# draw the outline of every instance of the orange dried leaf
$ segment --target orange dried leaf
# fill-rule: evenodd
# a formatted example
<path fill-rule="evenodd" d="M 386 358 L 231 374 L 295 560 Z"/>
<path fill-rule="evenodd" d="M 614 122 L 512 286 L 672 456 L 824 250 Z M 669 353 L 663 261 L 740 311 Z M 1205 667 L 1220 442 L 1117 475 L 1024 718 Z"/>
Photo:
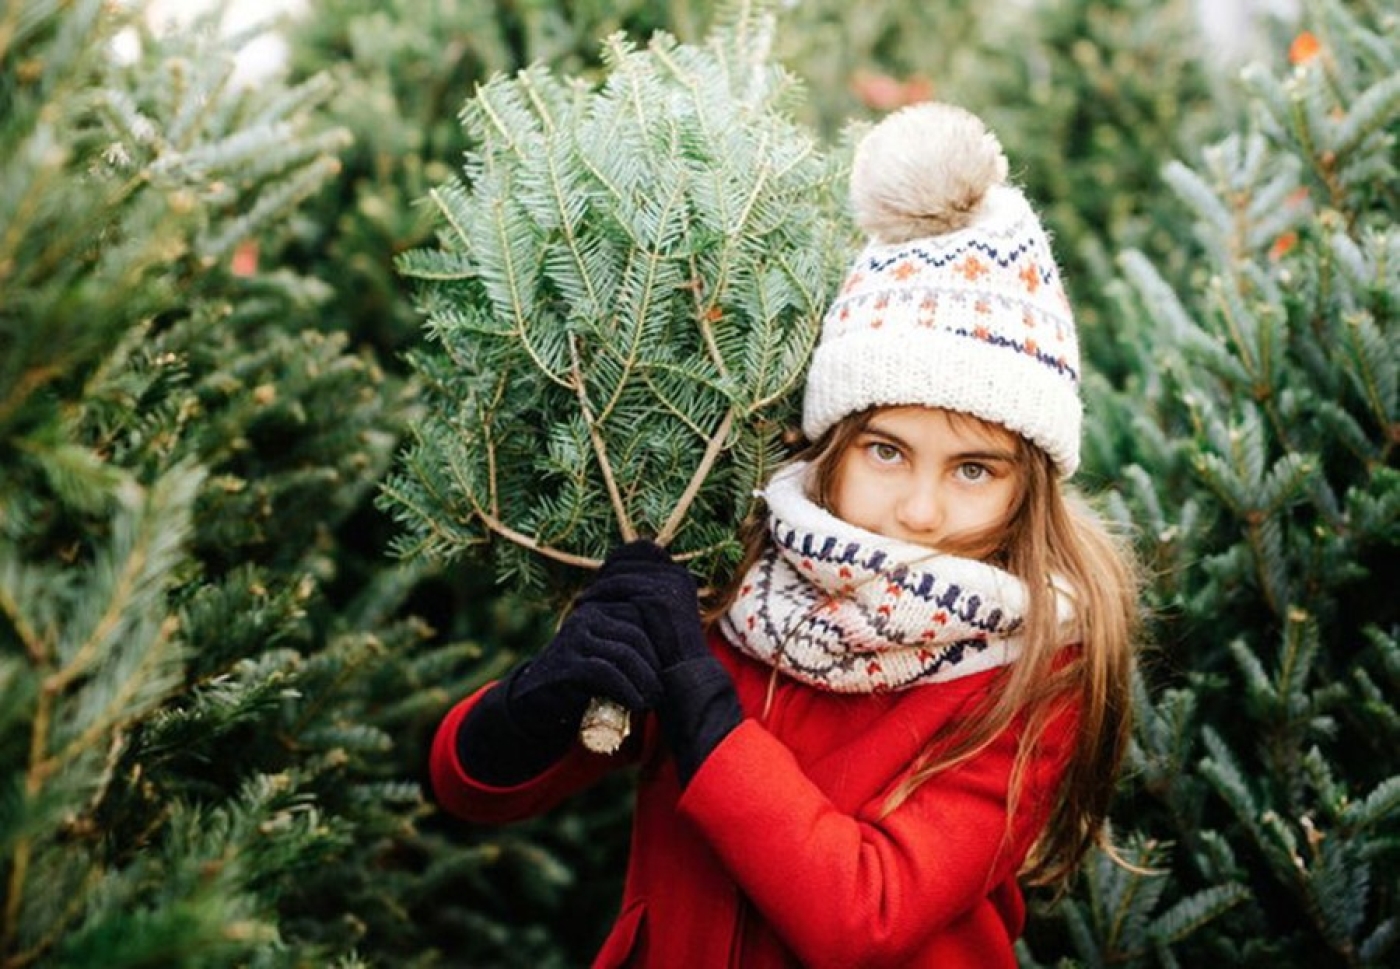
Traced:
<path fill-rule="evenodd" d="M 1316 36 L 1308 31 L 1302 31 L 1294 38 L 1289 50 L 1289 61 L 1295 65 L 1301 65 L 1309 62 L 1315 58 L 1321 53 L 1322 45 Z"/>
<path fill-rule="evenodd" d="M 934 87 L 931 80 L 921 75 L 915 75 L 903 80 L 887 74 L 861 70 L 853 75 L 850 82 L 851 90 L 865 107 L 880 111 L 891 111 L 907 105 L 930 100 L 934 95 Z"/>
<path fill-rule="evenodd" d="M 1281 259 L 1296 246 L 1298 239 L 1297 233 L 1290 230 L 1280 235 L 1274 242 L 1269 251 L 1269 257 L 1273 262 Z"/>
<path fill-rule="evenodd" d="M 259 246 L 257 241 L 249 240 L 239 244 L 232 255 L 230 269 L 233 275 L 241 277 L 251 277 L 257 273 L 259 260 Z"/>

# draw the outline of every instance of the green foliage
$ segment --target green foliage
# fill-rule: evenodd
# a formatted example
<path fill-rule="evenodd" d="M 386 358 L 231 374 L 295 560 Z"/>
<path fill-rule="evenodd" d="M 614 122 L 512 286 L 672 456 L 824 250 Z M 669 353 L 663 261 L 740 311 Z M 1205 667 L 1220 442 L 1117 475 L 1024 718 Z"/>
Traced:
<path fill-rule="evenodd" d="M 293 80 L 327 74 L 334 79 L 334 92 L 325 109 L 329 117 L 353 134 L 353 145 L 340 155 L 344 170 L 332 190 L 321 194 L 296 222 L 294 239 L 283 258 L 334 287 L 321 315 L 324 325 L 374 347 L 391 371 L 400 369 L 399 356 L 418 342 L 422 321 L 404 279 L 395 272 L 394 261 L 400 254 L 431 244 L 435 224 L 421 203 L 431 188 L 451 178 L 469 144 L 457 114 L 480 82 L 538 63 L 569 73 L 596 72 L 599 39 L 618 31 L 642 38 L 663 27 L 688 38 L 703 30 L 702 14 L 684 2 L 658 4 L 641 0 L 594 0 L 567 4 L 502 0 L 319 0 L 311 10 L 288 23 Z"/>
<path fill-rule="evenodd" d="M 1117 379 L 1130 367 L 1119 344 L 1124 336 L 1105 291 L 1114 274 L 1112 254 L 1127 247 L 1144 252 L 1156 265 L 1173 274 L 1189 264 L 1196 254 L 1172 228 L 1179 219 L 1178 202 L 1160 185 L 1160 166 L 1232 125 L 1235 97 L 1208 72 L 1211 59 L 1197 23 L 1199 5 L 1183 0 L 1113 0 L 1109 2 L 1043 0 L 1035 5 L 1035 16 L 1013 20 L 986 13 L 978 37 L 984 55 L 950 80 L 954 97 L 980 107 L 994 130 L 999 131 L 1029 196 L 1036 201 L 1053 236 L 1081 331 L 1081 346 L 1095 378 Z M 1012 56 L 987 56 L 1008 49 Z"/>
<path fill-rule="evenodd" d="M 841 170 L 787 114 L 792 79 L 766 59 L 772 25 L 765 11 L 740 8 L 705 47 L 682 45 L 660 34 L 642 51 L 616 36 L 605 47 L 606 80 L 595 89 L 536 68 L 486 84 L 462 112 L 474 146 L 463 175 L 431 193 L 443 221 L 439 247 L 405 255 L 401 268 L 420 281 L 432 349 L 414 356 L 427 407 L 398 473 L 385 488 L 386 504 L 406 528 L 401 552 L 452 557 L 491 540 L 499 573 L 545 582 L 544 559 L 586 565 L 636 533 L 670 544 L 705 576 L 736 560 L 738 526 L 781 449 L 781 437 L 828 295 L 844 261 L 846 240 L 833 198 Z"/>
<path fill-rule="evenodd" d="M 1087 963 L 1377 966 L 1393 963 L 1400 913 L 1400 829 L 1397 824 L 1395 637 L 1400 627 L 1394 592 L 1400 481 L 1394 467 L 1400 415 L 1395 306 L 1400 298 L 1396 131 L 1400 124 L 1400 37 L 1393 14 L 1361 15 L 1335 1 L 1312 4 L 1306 22 L 1320 49 L 1295 44 L 1297 62 L 1281 71 L 1254 64 L 1242 76 L 1252 123 L 1202 151 L 1198 164 L 1171 163 L 1165 170 L 1202 257 L 1189 269 L 1125 252 L 1117 298 L 1132 358 L 1122 390 L 1103 397 L 1111 432 L 1098 439 L 1108 466 L 1123 466 L 1119 513 L 1138 523 L 1154 577 L 1148 596 L 1157 647 L 1137 697 L 1138 721 L 1121 815 L 1141 836 L 1171 847 L 1157 892 L 1172 911 L 1190 899 L 1234 900 L 1229 910 L 1170 952 L 1156 951 L 1145 928 L 1127 941 L 1086 920 L 1082 901 L 1068 905 L 1064 931 Z"/>
<path fill-rule="evenodd" d="M 988 103 L 966 98 L 971 91 L 955 91 L 957 78 L 976 69 L 988 52 L 977 42 L 982 18 L 992 16 L 1004 27 L 1007 19 L 1003 11 L 963 0 L 933 4 L 913 4 L 898 0 L 868 0 L 858 5 L 840 0 L 807 0 L 781 4 L 777 52 L 782 61 L 803 79 L 812 95 L 801 111 L 829 140 L 836 137 L 852 120 L 877 116 L 911 101 L 935 98 L 955 101 L 975 111 Z"/>
<path fill-rule="evenodd" d="M 331 964 L 390 918 L 382 897 L 361 888 L 387 855 L 423 810 L 418 787 L 393 758 L 396 735 L 421 752 L 423 723 L 475 681 L 462 672 L 480 652 L 466 644 L 421 657 L 427 629 L 395 617 L 415 574 L 388 567 L 331 601 L 344 556 L 336 534 L 371 493 L 391 454 L 397 417 L 375 361 L 310 325 L 329 294 L 325 286 L 287 271 L 247 265 L 252 240 L 273 255 L 294 208 L 336 171 L 346 135 L 317 117 L 329 89 L 325 77 L 251 91 L 231 85 L 231 51 L 205 22 L 180 35 L 153 36 L 135 11 L 93 2 L 9 4 L 0 16 L 0 552 L 0 966 L 176 966 Z M 134 59 L 116 59 L 113 40 L 124 27 L 140 42 Z"/>
<path fill-rule="evenodd" d="M 1098 849 L 1090 855 L 1081 874 L 1085 884 L 1082 894 L 1064 901 L 1061 912 L 1071 946 L 1081 965 L 1098 969 L 1110 965 L 1142 965 L 1150 959 L 1170 968 L 1179 965 L 1171 949 L 1247 898 L 1248 891 L 1242 884 L 1227 882 L 1203 889 L 1163 909 L 1161 903 L 1168 884 L 1163 871 L 1153 868 L 1166 857 L 1161 845 L 1135 837 L 1121 847 L 1119 858 Z M 1019 962 L 1027 968 L 1040 966 L 1023 942 L 1018 948 Z"/>

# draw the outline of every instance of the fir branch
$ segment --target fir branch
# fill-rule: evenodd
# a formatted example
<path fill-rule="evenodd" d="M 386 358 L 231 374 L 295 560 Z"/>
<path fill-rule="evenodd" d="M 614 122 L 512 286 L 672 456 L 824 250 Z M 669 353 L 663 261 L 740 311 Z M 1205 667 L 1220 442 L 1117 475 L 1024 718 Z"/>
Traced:
<path fill-rule="evenodd" d="M 701 461 L 695 470 L 688 485 L 676 505 L 670 517 L 663 526 L 656 539 L 657 543 L 664 546 L 669 544 L 679 530 L 693 502 L 727 440 L 736 415 L 736 409 L 730 408 L 714 434 L 710 438 Z"/>
<path fill-rule="evenodd" d="M 6 581 L 0 581 L 0 612 L 8 619 L 10 627 L 22 643 L 31 665 L 37 670 L 46 669 L 52 661 L 46 637 L 34 626 L 20 605 L 23 595 L 16 572 L 19 568 L 19 563 L 0 560 L 0 576 Z M 13 589 L 9 580 L 13 577 L 16 584 Z"/>
<path fill-rule="evenodd" d="M 471 106 L 474 111 L 480 113 L 491 125 L 496 135 L 505 141 L 508 149 L 514 152 L 519 140 L 514 135 L 512 126 L 506 122 L 491 100 L 490 95 L 501 88 L 489 84 L 478 88 L 476 98 L 471 102 Z"/>
<path fill-rule="evenodd" d="M 440 249 L 434 250 L 419 248 L 401 253 L 395 260 L 395 266 L 402 275 L 417 279 L 432 281 L 455 281 L 474 278 L 476 274 L 468 261 L 463 258 L 461 254 Z"/>
<path fill-rule="evenodd" d="M 54 132 L 42 128 L 31 140 L 37 143 L 30 147 L 36 154 L 42 152 L 39 176 L 29 180 L 19 192 L 19 204 L 9 217 L 0 239 L 0 282 L 19 269 L 25 281 L 48 279 L 59 271 L 59 267 L 82 262 L 83 257 L 75 253 L 90 242 L 91 223 L 64 226 L 66 231 L 56 231 L 39 216 L 43 200 L 70 188 L 62 187 L 60 181 L 73 174 L 65 165 L 69 158 L 57 145 Z M 115 208 L 125 196 L 133 194 L 139 182 L 134 178 L 127 181 L 119 192 L 111 193 L 93 208 L 99 211 Z M 25 258 L 21 246 L 40 240 L 38 255 Z"/>
<path fill-rule="evenodd" d="M 1400 440 L 1400 429 L 1392 412 L 1395 382 L 1395 366 L 1392 356 L 1393 348 L 1387 348 L 1385 340 L 1369 316 L 1353 313 L 1346 316 L 1343 322 L 1346 339 L 1346 349 L 1356 372 L 1356 382 L 1360 384 L 1367 405 L 1378 425 L 1389 432 L 1382 439 L 1383 454 L 1380 459 L 1382 463 L 1388 458 L 1389 452 Z"/>
<path fill-rule="evenodd" d="M 529 315 L 524 304 L 524 295 L 521 288 L 520 269 L 517 265 L 506 215 L 508 200 L 498 199 L 491 202 L 487 218 L 495 232 L 498 247 L 496 251 L 504 262 L 504 280 L 509 298 L 509 317 L 513 326 L 515 336 L 539 371 L 559 386 L 571 389 L 570 381 L 553 370 L 544 359 L 539 350 L 531 341 L 529 329 Z"/>
<path fill-rule="evenodd" d="M 491 406 L 486 409 L 486 418 L 483 422 L 482 431 L 485 449 L 489 508 L 493 517 L 499 514 L 499 498 L 498 475 L 495 440 L 492 431 L 494 424 L 492 418 L 505 394 L 507 379 L 504 373 L 497 382 L 495 394 Z"/>
<path fill-rule="evenodd" d="M 1317 117 L 1313 109 L 1316 102 L 1315 92 L 1302 88 L 1307 79 L 1305 73 L 1293 79 L 1297 86 L 1287 101 L 1288 116 L 1280 119 L 1300 144 L 1304 160 L 1327 191 L 1331 207 L 1340 211 L 1346 210 L 1345 187 L 1337 176 L 1335 155 L 1324 144 L 1320 144 L 1316 128 L 1322 126 L 1325 131 L 1328 127 L 1322 119 Z"/>
<path fill-rule="evenodd" d="M 709 434 L 686 411 L 678 407 L 665 395 L 658 390 L 655 383 L 651 378 L 650 373 L 642 377 L 648 389 L 655 392 L 657 404 L 695 435 L 696 439 L 708 440 Z M 664 370 L 662 366 L 653 366 L 651 370 Z"/>
<path fill-rule="evenodd" d="M 520 73 L 518 77 L 518 88 L 524 92 L 530 105 L 534 110 L 535 115 L 543 124 L 543 134 L 547 137 L 556 131 L 556 123 L 551 111 L 543 96 L 539 86 L 535 81 L 536 75 L 526 71 Z"/>
<path fill-rule="evenodd" d="M 395 476 L 380 484 L 380 491 L 387 505 L 394 508 L 396 519 L 410 523 L 417 533 L 428 533 L 415 544 L 416 549 L 424 549 L 436 540 L 437 545 L 445 549 L 454 547 L 457 543 L 441 523 L 440 517 L 434 514 L 428 504 L 418 498 L 415 492 L 424 492 L 439 505 L 446 504 L 442 496 L 433 496 L 429 487 L 421 478 L 415 479 L 411 488 L 404 478 Z M 413 550 L 401 551 L 407 557 L 413 554 Z"/>
<path fill-rule="evenodd" d="M 711 320 L 712 315 L 723 313 L 720 309 L 720 295 L 723 289 L 723 277 L 719 276 L 712 296 L 706 298 L 704 281 L 698 268 L 696 256 L 693 252 L 689 257 L 690 278 L 678 287 L 689 291 L 692 295 L 693 313 L 707 351 L 711 359 L 722 378 L 728 379 L 729 371 L 716 342 Z"/>
<path fill-rule="evenodd" d="M 1368 89 L 1352 100 L 1337 133 L 1333 148 L 1338 158 L 1349 158 L 1369 138 L 1393 125 L 1400 110 L 1400 72 L 1378 81 Z"/>
<path fill-rule="evenodd" d="M 199 255 L 210 261 L 225 260 L 239 243 L 257 237 L 273 219 L 281 216 L 318 191 L 341 170 L 341 162 L 330 154 L 314 159 L 289 177 L 285 177 L 274 187 L 262 193 L 247 212 L 233 219 L 217 231 L 203 233 L 196 238 L 195 249 Z M 327 151 L 337 150 L 349 146 L 348 133 L 336 132 L 324 138 Z"/>
<path fill-rule="evenodd" d="M 489 529 L 508 541 L 552 560 L 586 569 L 595 570 L 602 566 L 601 560 L 572 554 L 543 544 L 537 539 L 516 531 L 481 508 L 473 502 L 473 507 L 476 514 Z"/>
<path fill-rule="evenodd" d="M 797 333 L 800 342 L 794 347 L 789 347 L 789 356 L 794 364 L 787 367 L 785 380 L 774 387 L 769 394 L 754 401 L 749 409 L 752 414 L 766 410 L 794 392 L 805 374 L 805 368 L 795 363 L 807 359 L 815 348 L 821 331 L 820 326 L 797 327 Z M 786 276 L 805 298 L 809 314 L 820 315 L 819 302 L 815 294 L 807 290 L 785 255 L 779 254 L 777 261 Z"/>
<path fill-rule="evenodd" d="M 212 59 L 204 64 L 202 83 L 191 84 L 191 61 L 178 57 L 161 65 L 161 71 L 171 93 L 171 99 L 179 108 L 167 127 L 162 140 L 165 146 L 181 151 L 199 145 L 204 122 L 212 119 L 221 101 L 227 94 L 233 75 L 233 63 L 227 59 Z"/>
<path fill-rule="evenodd" d="M 463 187 L 457 182 L 453 181 L 429 190 L 428 197 L 435 205 L 439 213 L 453 233 L 457 243 L 463 249 L 470 252 L 472 247 L 470 234 L 458 215 L 457 206 L 451 203 L 454 198 L 460 198 L 464 193 Z M 415 266 L 414 276 L 418 275 Z"/>
<path fill-rule="evenodd" d="M 101 873 L 94 869 L 88 873 L 80 890 L 71 892 L 61 913 L 53 919 L 50 928 L 26 950 L 18 953 L 3 963 L 3 969 L 21 969 L 34 964 L 53 950 L 71 929 L 88 903 L 90 891 L 100 883 Z M 0 945 L 0 953 L 4 952 L 4 945 Z"/>
<path fill-rule="evenodd" d="M 158 537 L 153 533 L 137 537 L 137 541 L 127 550 L 113 584 L 107 592 L 105 607 L 81 644 L 64 665 L 46 678 L 43 684 L 43 694 L 56 697 L 83 675 L 101 658 L 103 649 L 111 640 L 113 634 L 128 618 L 128 611 L 142 584 L 149 580 L 151 550 L 147 543 L 154 543 Z"/>
<path fill-rule="evenodd" d="M 620 354 L 612 353 L 610 345 L 605 341 L 601 344 L 603 352 L 608 353 L 617 361 L 621 369 L 611 395 L 598 415 L 595 426 L 601 426 L 601 422 L 607 420 L 618 403 L 627 385 L 629 375 L 634 371 L 639 361 L 646 320 L 646 313 L 635 313 L 632 317 L 625 353 Z M 629 253 L 627 266 L 623 274 L 623 279 L 629 279 L 640 252 L 635 249 Z M 581 371 L 576 345 L 571 342 L 571 352 L 574 356 L 575 375 L 581 387 Z"/>
<path fill-rule="evenodd" d="M 644 104 L 641 81 L 642 63 L 639 57 L 634 56 L 635 51 L 625 34 L 619 32 L 608 37 L 605 42 L 605 56 L 611 64 L 615 65 L 617 76 L 626 84 L 625 99 L 632 107 L 635 130 L 646 131 L 648 119 Z"/>
<path fill-rule="evenodd" d="M 434 196 L 447 218 L 439 246 L 463 257 L 459 264 L 402 259 L 401 268 L 423 280 L 430 329 L 443 348 L 441 364 L 424 356 L 414 363 L 440 390 L 456 434 L 472 440 L 440 449 L 441 476 L 455 482 L 435 514 L 470 517 L 507 546 L 495 563 L 532 583 L 573 581 L 532 567 L 519 553 L 537 546 L 590 563 L 619 540 L 643 534 L 663 535 L 709 570 L 729 565 L 734 546 L 718 539 L 737 526 L 748 505 L 722 496 L 747 493 L 770 464 L 773 416 L 754 407 L 778 405 L 796 384 L 815 339 L 818 292 L 835 283 L 846 254 L 839 238 L 836 170 L 776 105 L 773 72 L 751 38 L 726 35 L 705 49 L 658 37 L 643 51 L 619 34 L 604 43 L 602 83 L 560 82 L 544 67 L 484 85 L 462 111 L 463 124 L 478 143 L 450 197 Z M 494 405 L 479 395 L 489 379 L 513 372 Z M 415 494 L 411 519 L 438 502 Z M 447 276 L 460 270 L 471 282 L 455 285 Z"/>
<path fill-rule="evenodd" d="M 588 431 L 593 450 L 611 502 L 623 542 L 630 542 L 639 537 L 618 488 L 611 463 L 608 458 L 607 449 L 588 400 L 575 338 L 571 333 L 568 338 L 573 370 L 573 387 L 579 403 L 581 414 Z"/>
<path fill-rule="evenodd" d="M 157 636 L 143 652 L 142 661 L 129 674 L 118 690 L 111 695 L 101 713 L 97 715 L 83 732 L 72 739 L 64 748 L 32 766 L 32 772 L 40 784 L 90 748 L 104 735 L 110 732 L 115 739 L 124 728 L 140 720 L 147 712 L 143 705 L 136 702 L 143 691 L 150 687 L 146 675 L 164 658 L 163 648 L 172 641 L 180 625 L 173 615 L 162 622 Z"/>
<path fill-rule="evenodd" d="M 1185 898 L 1154 919 L 1148 930 L 1153 942 L 1159 944 L 1168 944 L 1180 941 L 1193 933 L 1206 923 L 1215 919 L 1230 909 L 1247 901 L 1250 897 L 1249 889 L 1232 881 L 1204 889 Z"/>
<path fill-rule="evenodd" d="M 16 840 L 10 853 L 9 872 L 6 888 L 5 905 L 0 911 L 0 953 L 11 952 L 19 929 L 19 919 L 33 851 L 33 843 L 29 837 L 22 837 Z M 34 745 L 31 739 L 31 752 Z"/>
<path fill-rule="evenodd" d="M 1380 783 L 1362 799 L 1347 805 L 1341 816 L 1344 831 L 1349 837 L 1354 837 L 1377 825 L 1384 820 L 1395 818 L 1400 810 L 1400 774 L 1388 778 Z"/>
<path fill-rule="evenodd" d="M 603 304 L 596 289 L 593 275 L 589 270 L 580 248 L 577 232 L 576 219 L 570 216 L 570 205 L 563 188 L 562 177 L 555 154 L 546 146 L 544 156 L 549 176 L 550 197 L 558 213 L 559 223 L 565 246 L 584 284 L 590 307 L 602 309 Z M 535 92 L 526 75 L 522 80 L 528 91 Z"/>

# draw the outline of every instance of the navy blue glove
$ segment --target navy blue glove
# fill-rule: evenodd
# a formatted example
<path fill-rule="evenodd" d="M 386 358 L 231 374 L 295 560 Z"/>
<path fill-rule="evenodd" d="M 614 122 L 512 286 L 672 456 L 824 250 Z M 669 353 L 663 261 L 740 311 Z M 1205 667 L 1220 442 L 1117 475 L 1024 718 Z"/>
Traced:
<path fill-rule="evenodd" d="M 657 659 L 640 622 L 636 606 L 625 601 L 602 600 L 590 595 L 592 585 L 577 602 L 548 646 L 531 660 L 519 666 L 480 699 L 464 719 L 456 739 L 458 757 L 466 772 L 479 781 L 498 786 L 512 786 L 534 777 L 562 757 L 577 736 L 583 712 L 593 696 L 609 699 L 636 713 L 652 709 L 662 698 Z M 593 585 L 608 581 L 609 569 L 606 562 Z"/>
<path fill-rule="evenodd" d="M 653 543 L 641 541 L 622 546 L 609 557 L 610 573 L 588 591 L 602 601 L 632 603 L 659 664 L 662 699 L 656 710 L 684 788 L 710 753 L 742 720 L 741 709 L 730 676 L 708 648 L 702 626 L 695 579 L 685 567 L 674 562 L 666 551 Z"/>

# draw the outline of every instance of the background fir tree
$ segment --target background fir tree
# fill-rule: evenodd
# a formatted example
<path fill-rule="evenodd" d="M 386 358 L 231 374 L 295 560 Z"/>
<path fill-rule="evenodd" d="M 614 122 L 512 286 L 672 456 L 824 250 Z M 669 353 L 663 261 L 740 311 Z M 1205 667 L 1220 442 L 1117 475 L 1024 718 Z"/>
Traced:
<path fill-rule="evenodd" d="M 1395 773 L 1400 619 L 1394 593 L 1400 526 L 1400 475 L 1396 468 L 1400 399 L 1396 309 L 1400 302 L 1396 129 L 1400 128 L 1400 35 L 1394 15 L 1320 1 L 1309 5 L 1304 31 L 1242 77 L 1251 123 L 1165 172 L 1202 257 L 1192 266 L 1153 262 L 1138 250 L 1123 253 L 1116 317 L 1135 356 L 1123 385 L 1090 401 L 1100 417 L 1092 447 L 1099 468 L 1121 467 L 1121 515 L 1139 526 L 1153 575 L 1149 601 L 1157 646 L 1144 667 L 1129 782 L 1116 813 L 1135 858 L 1169 870 L 1169 877 L 1133 875 L 1100 858 L 1086 868 L 1082 889 L 1061 911 L 1064 937 L 1031 939 L 1039 956 L 1067 950 L 1089 965 L 1380 966 L 1394 964 L 1400 927 L 1400 776 Z"/>
<path fill-rule="evenodd" d="M 0 411 L 0 957 L 1 966 L 343 965 L 371 929 L 400 917 L 393 848 L 409 838 L 424 802 L 393 756 L 393 735 L 423 721 L 422 701 L 469 688 L 471 681 L 451 679 L 469 644 L 413 655 L 425 634 L 414 622 L 392 619 L 408 579 L 390 568 L 331 605 L 338 564 L 336 529 L 370 494 L 392 451 L 395 417 L 376 362 L 313 324 L 329 293 L 322 283 L 278 268 L 271 255 L 297 205 L 336 174 L 346 135 L 317 116 L 329 90 L 325 77 L 246 92 L 230 86 L 230 52 L 207 22 L 164 38 L 145 32 L 139 13 L 99 2 L 9 4 L 0 15 Z M 128 64 L 113 57 L 121 29 L 135 31 L 140 50 Z"/>

